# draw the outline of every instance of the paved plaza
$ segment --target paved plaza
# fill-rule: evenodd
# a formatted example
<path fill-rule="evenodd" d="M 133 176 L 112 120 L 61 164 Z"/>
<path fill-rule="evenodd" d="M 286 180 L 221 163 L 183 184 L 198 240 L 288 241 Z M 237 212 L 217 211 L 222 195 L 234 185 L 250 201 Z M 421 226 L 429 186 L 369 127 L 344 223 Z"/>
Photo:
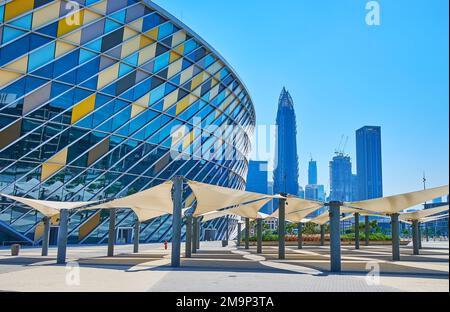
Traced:
<path fill-rule="evenodd" d="M 256 254 L 255 246 L 249 249 L 237 248 L 232 241 L 229 247 L 222 248 L 220 242 L 202 242 L 200 250 L 189 259 L 182 258 L 180 268 L 176 269 L 170 267 L 170 243 L 167 251 L 162 244 L 144 244 L 140 246 L 140 253 L 133 255 L 131 245 L 115 246 L 116 257 L 106 257 L 106 246 L 68 246 L 68 266 L 55 264 L 56 248 L 50 248 L 49 257 L 40 257 L 40 248 L 24 248 L 17 257 L 11 257 L 9 249 L 0 249 L 0 291 L 120 291 L 157 292 L 161 291 L 226 292 L 264 291 L 279 292 L 302 292 L 331 291 L 360 292 L 425 291 L 449 291 L 449 242 L 424 242 L 420 257 L 412 255 L 412 247 L 406 246 L 401 248 L 401 262 L 391 262 L 391 246 L 362 246 L 360 250 L 356 250 L 351 246 L 342 246 L 343 273 L 337 274 L 329 273 L 329 246 L 306 246 L 301 251 L 289 245 L 286 249 L 286 260 L 277 260 L 278 251 L 276 246 L 264 246 L 262 254 Z"/>

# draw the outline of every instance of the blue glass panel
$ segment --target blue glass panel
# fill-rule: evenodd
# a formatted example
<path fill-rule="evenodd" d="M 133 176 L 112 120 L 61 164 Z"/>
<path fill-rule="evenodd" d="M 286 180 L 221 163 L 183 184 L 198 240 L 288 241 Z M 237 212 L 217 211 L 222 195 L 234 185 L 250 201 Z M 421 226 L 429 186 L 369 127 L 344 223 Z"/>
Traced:
<path fill-rule="evenodd" d="M 79 64 L 81 64 L 95 57 L 97 54 L 93 52 L 82 49 L 80 49 L 79 61 Z"/>
<path fill-rule="evenodd" d="M 30 54 L 29 59 L 28 67 L 29 71 L 31 71 L 45 64 L 51 60 L 52 60 L 54 56 L 55 46 L 55 42 L 52 43 Z"/>
<path fill-rule="evenodd" d="M 52 37 L 56 37 L 57 36 L 58 22 L 55 22 L 51 24 L 43 27 L 35 31 L 41 33 L 48 35 Z"/>
<path fill-rule="evenodd" d="M 159 27 L 158 38 L 158 40 L 162 39 L 173 33 L 173 24 L 169 22 L 164 24 Z"/>
<path fill-rule="evenodd" d="M 107 33 L 111 31 L 121 27 L 121 24 L 118 23 L 109 19 L 106 19 L 105 24 L 105 33 Z"/>
<path fill-rule="evenodd" d="M 5 26 L 3 29 L 3 34 L 2 43 L 4 44 L 26 33 L 25 31 L 20 30 L 13 28 Z"/>
<path fill-rule="evenodd" d="M 16 26 L 21 28 L 30 29 L 31 29 L 32 14 L 30 13 L 17 19 L 8 23 L 11 25 Z"/>
<path fill-rule="evenodd" d="M 170 53 L 166 53 L 156 58 L 154 64 L 154 68 L 153 72 L 155 73 L 159 71 L 161 69 L 165 67 L 169 64 L 170 57 Z"/>
<path fill-rule="evenodd" d="M 126 10 L 122 10 L 120 11 L 110 15 L 110 17 L 114 19 L 124 23 L 125 21 L 126 14 Z"/>

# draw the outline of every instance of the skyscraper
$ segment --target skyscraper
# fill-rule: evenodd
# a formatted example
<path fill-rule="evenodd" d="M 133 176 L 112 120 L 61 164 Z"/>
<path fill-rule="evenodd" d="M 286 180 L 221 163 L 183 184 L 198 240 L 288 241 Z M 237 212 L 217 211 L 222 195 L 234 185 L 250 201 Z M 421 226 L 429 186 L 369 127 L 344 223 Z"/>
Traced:
<path fill-rule="evenodd" d="M 299 190 L 298 177 L 298 161 L 296 139 L 297 132 L 296 125 L 296 117 L 292 98 L 289 93 L 285 88 L 283 88 L 279 100 L 276 123 L 277 127 L 274 178 L 274 193 L 285 192 L 292 195 L 297 195 Z"/>
<path fill-rule="evenodd" d="M 270 194 L 268 184 L 268 161 L 249 161 L 249 167 L 247 176 L 246 191 L 256 192 L 264 194 Z M 270 205 L 266 204 L 260 211 L 264 213 L 271 214 L 272 213 Z"/>
<path fill-rule="evenodd" d="M 342 154 L 337 154 L 330 163 L 330 201 L 352 201 L 352 166 L 350 157 Z"/>
<path fill-rule="evenodd" d="M 312 159 L 309 161 L 308 168 L 308 184 L 313 185 L 317 184 L 317 162 Z"/>
<path fill-rule="evenodd" d="M 382 172 L 381 138 L 381 127 L 377 126 L 366 126 L 356 131 L 356 151 L 357 165 L 358 187 L 358 199 L 362 200 L 383 197 Z"/>

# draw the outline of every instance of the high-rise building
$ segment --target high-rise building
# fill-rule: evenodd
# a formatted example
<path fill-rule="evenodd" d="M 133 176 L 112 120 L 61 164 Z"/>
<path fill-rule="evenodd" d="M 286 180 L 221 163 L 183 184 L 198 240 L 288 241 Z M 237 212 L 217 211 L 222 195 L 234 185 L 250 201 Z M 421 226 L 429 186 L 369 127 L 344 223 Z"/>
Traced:
<path fill-rule="evenodd" d="M 256 192 L 264 194 L 270 194 L 268 186 L 268 161 L 250 161 L 248 170 L 246 188 L 247 191 Z M 259 211 L 268 214 L 272 214 L 272 209 L 271 205 L 267 204 Z"/>
<path fill-rule="evenodd" d="M 274 193 L 287 193 L 293 195 L 298 195 L 299 185 L 298 181 L 299 173 L 298 164 L 297 145 L 296 141 L 297 135 L 296 117 L 294 108 L 294 104 L 291 96 L 287 90 L 283 88 L 279 99 L 277 117 L 276 122 L 277 128 L 274 175 Z"/>
<path fill-rule="evenodd" d="M 330 201 L 352 201 L 352 166 L 350 157 L 342 154 L 337 154 L 330 163 Z"/>
<path fill-rule="evenodd" d="M 179 174 L 192 180 L 244 190 L 250 141 L 248 136 L 255 124 L 255 112 L 249 93 L 237 74 L 217 51 L 168 12 L 148 0 L 124 0 L 80 1 L 54 0 L 0 1 L 0 193 L 42 200 L 67 201 L 91 201 L 123 197 L 162 183 Z M 0 239 L 38 244 L 42 238 L 42 217 L 39 213 L 13 201 L 2 199 L 0 206 Z M 68 243 L 83 244 L 106 243 L 108 236 L 108 214 L 101 211 L 71 212 Z M 172 236 L 172 215 L 166 215 L 141 224 L 140 235 L 141 242 L 154 242 L 170 240 Z M 135 219 L 133 212 L 128 209 L 118 211 L 117 224 L 118 241 L 128 243 Z M 226 131 L 219 136 L 198 129 L 208 127 L 233 126 L 233 131 Z M 218 231 L 216 239 L 224 238 L 225 220 L 219 218 L 211 223 Z M 218 150 L 212 154 L 214 144 L 227 147 L 226 156 Z M 58 218 L 52 219 L 51 240 L 58 225 Z M 186 206 L 193 204 L 193 197 L 186 193 Z"/>
<path fill-rule="evenodd" d="M 325 201 L 325 192 L 324 185 L 310 184 L 306 186 L 305 187 L 305 199 L 310 200 L 321 201 Z"/>
<path fill-rule="evenodd" d="M 358 178 L 356 174 L 352 174 L 351 184 L 352 188 L 352 193 L 351 195 L 352 201 L 358 201 L 359 199 L 358 191 L 359 193 L 358 186 Z"/>
<path fill-rule="evenodd" d="M 308 167 L 308 183 L 309 185 L 313 185 L 318 183 L 317 174 L 317 162 L 311 159 L 309 162 Z"/>
<path fill-rule="evenodd" d="M 377 126 L 366 126 L 356 130 L 356 151 L 358 186 L 358 199 L 363 200 L 381 197 L 383 196 L 382 171 L 381 137 L 381 127 Z"/>
<path fill-rule="evenodd" d="M 299 186 L 298 197 L 304 199 L 305 197 L 305 191 L 303 187 L 301 186 Z"/>

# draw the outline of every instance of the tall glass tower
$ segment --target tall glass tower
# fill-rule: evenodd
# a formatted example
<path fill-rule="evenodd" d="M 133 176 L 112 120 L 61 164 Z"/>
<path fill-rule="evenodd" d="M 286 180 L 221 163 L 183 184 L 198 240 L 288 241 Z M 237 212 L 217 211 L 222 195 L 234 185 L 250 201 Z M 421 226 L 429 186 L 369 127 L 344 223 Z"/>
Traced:
<path fill-rule="evenodd" d="M 297 134 L 295 112 L 292 98 L 287 90 L 283 87 L 279 100 L 276 123 L 277 127 L 274 176 L 274 192 L 275 194 L 283 192 L 293 195 L 297 195 L 299 190 L 298 175 L 298 162 L 296 138 Z"/>
<path fill-rule="evenodd" d="M 313 184 L 317 184 L 317 162 L 312 159 L 309 161 L 308 168 L 308 184 L 313 185 Z"/>
<path fill-rule="evenodd" d="M 382 172 L 381 138 L 381 127 L 377 126 L 366 126 L 356 131 L 356 151 L 357 165 L 358 187 L 358 191 L 359 199 L 362 200 L 383 197 Z"/>

